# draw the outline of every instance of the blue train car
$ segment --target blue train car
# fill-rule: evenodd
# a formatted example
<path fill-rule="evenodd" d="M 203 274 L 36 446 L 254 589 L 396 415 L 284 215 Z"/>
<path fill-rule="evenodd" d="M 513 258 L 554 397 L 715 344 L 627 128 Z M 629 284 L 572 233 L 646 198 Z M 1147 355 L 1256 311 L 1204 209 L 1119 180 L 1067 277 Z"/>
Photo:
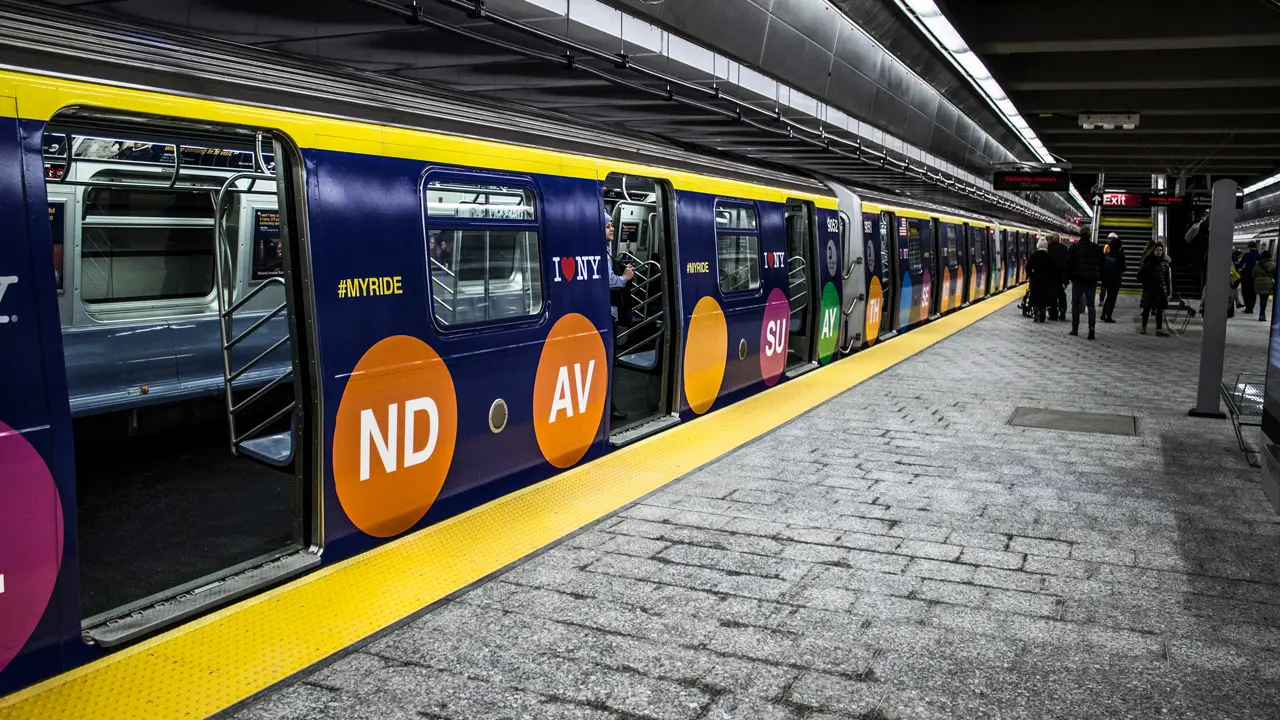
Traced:
<path fill-rule="evenodd" d="M 294 576 L 351 556 L 736 401 L 937 317 L 1005 287 L 995 277 L 1016 267 L 1015 242 L 1001 243 L 993 221 L 790 172 L 694 153 L 662 142 L 473 98 L 390 91 L 372 105 L 361 76 L 327 76 L 326 95 L 269 67 L 230 66 L 197 83 L 179 72 L 149 74 L 152 86 L 104 63 L 93 80 L 71 79 L 44 68 L 0 74 L 0 348 L 0 694 L 52 675 Z"/>
<path fill-rule="evenodd" d="M 204 99 L 8 72 L 0 78 L 0 154 L 6 170 L 0 204 L 9 232 L 0 251 L 3 297 L 6 385 L 0 393 L 5 592 L 0 597 L 0 688 L 20 686 L 292 575 L 354 554 L 759 390 L 837 356 L 845 246 L 831 190 L 815 180 L 716 161 L 718 176 L 684 169 L 709 163 L 656 144 L 652 165 Z M 273 496 L 286 520 L 231 560 L 193 544 L 181 558 L 200 572 L 172 573 L 165 537 L 137 544 L 130 565 L 103 559 L 100 509 L 87 507 L 95 468 L 81 447 L 94 442 L 91 417 L 103 410 L 185 402 L 204 395 L 223 398 L 225 449 L 245 461 L 242 473 L 286 489 Z M 156 478 L 158 494 L 193 493 L 204 514 L 251 514 L 266 496 L 238 479 L 240 471 L 188 487 L 178 473 Z M 149 562 L 167 583 L 115 594 L 93 586 Z M 143 519 L 115 506 L 117 532 L 142 531 Z"/>

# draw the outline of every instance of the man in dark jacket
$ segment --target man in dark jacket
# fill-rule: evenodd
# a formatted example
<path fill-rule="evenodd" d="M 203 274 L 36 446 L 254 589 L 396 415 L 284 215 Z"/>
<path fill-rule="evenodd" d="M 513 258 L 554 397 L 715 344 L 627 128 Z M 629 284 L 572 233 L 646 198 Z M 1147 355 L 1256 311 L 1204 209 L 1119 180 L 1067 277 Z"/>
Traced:
<path fill-rule="evenodd" d="M 1104 323 L 1114 323 L 1113 314 L 1121 283 L 1126 267 L 1126 260 L 1121 243 L 1116 233 L 1112 232 L 1108 235 L 1107 244 L 1107 250 L 1101 270 L 1102 304 L 1101 318 Z"/>
<path fill-rule="evenodd" d="M 1079 323 L 1083 305 L 1088 307 L 1088 339 L 1095 339 L 1096 307 L 1096 291 L 1104 259 L 1104 254 L 1101 248 L 1093 242 L 1091 228 L 1085 228 L 1082 238 L 1068 250 L 1068 273 L 1072 286 L 1072 327 L 1070 335 L 1079 336 Z"/>
<path fill-rule="evenodd" d="M 1062 279 L 1055 294 L 1055 309 L 1050 312 L 1050 319 L 1066 321 L 1067 317 L 1067 307 L 1066 288 L 1070 279 L 1067 275 L 1068 255 L 1068 249 L 1056 235 L 1049 239 L 1048 252 L 1055 266 L 1062 273 Z"/>
<path fill-rule="evenodd" d="M 1254 272 L 1256 265 L 1260 258 L 1257 241 L 1250 241 L 1247 251 L 1240 258 L 1239 272 L 1241 276 L 1240 286 L 1245 305 L 1244 314 L 1253 314 L 1257 298 L 1257 294 L 1254 287 Z"/>

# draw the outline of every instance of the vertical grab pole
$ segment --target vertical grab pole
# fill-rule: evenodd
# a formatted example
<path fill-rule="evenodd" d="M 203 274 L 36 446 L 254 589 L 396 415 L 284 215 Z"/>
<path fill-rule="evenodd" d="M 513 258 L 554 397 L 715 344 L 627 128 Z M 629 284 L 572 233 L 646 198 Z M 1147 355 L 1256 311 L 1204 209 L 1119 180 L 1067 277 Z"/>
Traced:
<path fill-rule="evenodd" d="M 1222 380 L 1227 312 L 1230 256 L 1233 238 L 1237 184 L 1231 180 L 1220 180 L 1213 184 L 1206 284 L 1204 298 L 1203 331 L 1197 403 L 1188 413 L 1193 417 L 1226 418 L 1220 406 L 1220 384 Z"/>
<path fill-rule="evenodd" d="M 233 258 L 224 273 L 224 256 L 229 257 L 229 247 L 225 236 L 224 213 L 229 193 L 237 179 L 234 175 L 226 181 L 215 195 L 215 277 L 219 327 L 224 375 L 224 399 L 226 412 L 228 419 L 229 447 L 233 457 L 238 457 L 234 412 L 234 398 L 232 392 L 231 371 L 231 357 L 228 345 L 233 334 L 228 309 L 231 299 L 226 297 L 227 274 L 231 275 L 234 283 L 234 262 Z"/>

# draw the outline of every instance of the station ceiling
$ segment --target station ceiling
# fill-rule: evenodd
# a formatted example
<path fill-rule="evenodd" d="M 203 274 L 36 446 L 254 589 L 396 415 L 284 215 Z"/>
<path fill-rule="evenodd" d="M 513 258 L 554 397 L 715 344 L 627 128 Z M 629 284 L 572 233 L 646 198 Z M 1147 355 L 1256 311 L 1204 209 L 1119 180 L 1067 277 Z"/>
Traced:
<path fill-rule="evenodd" d="M 963 162 L 975 156 L 989 157 L 997 148 L 971 131 L 961 136 L 953 118 L 954 137 L 939 145 L 916 144 L 914 152 L 872 124 L 855 120 L 852 112 L 834 125 L 797 110 L 825 96 L 760 95 L 745 81 L 734 84 L 723 79 L 755 63 L 734 61 L 721 79 L 676 61 L 674 38 L 659 51 L 632 41 L 625 18 L 619 35 L 557 12 L 554 8 L 575 6 L 558 0 L 316 0 L 280 2 L 256 0 L 45 0 L 41 5 L 185 32 L 351 69 L 396 83 L 415 82 L 486 96 L 625 130 L 657 135 L 678 143 L 832 176 L 865 187 L 971 210 L 1007 220 L 1067 226 L 1062 219 L 1072 208 L 1058 195 L 1016 197 L 975 186 L 972 180 L 937 169 L 918 153 L 924 149 L 980 177 Z M 711 37 L 690 37 L 701 44 L 734 34 L 734 13 L 725 14 Z M 900 96 L 884 93 L 883 106 L 919 110 Z M 745 0 L 696 0 L 698 5 L 728 5 Z M 613 0 L 613 7 L 642 7 L 649 3 Z M 781 53 L 781 60 L 795 61 L 794 53 Z M 693 7 L 695 0 L 680 0 L 679 5 Z M 0 5 L 31 5 L 0 0 Z"/>
<path fill-rule="evenodd" d="M 1280 169 L 1280 0 L 1220 0 L 1216 2 L 1171 2 L 1164 0 L 938 0 L 938 6 L 984 63 L 1050 151 L 1071 162 L 1075 172 L 1143 172 L 1230 177 L 1246 185 Z M 1083 129 L 1078 120 L 1081 113 L 1138 113 L 1141 121 L 1134 130 Z"/>

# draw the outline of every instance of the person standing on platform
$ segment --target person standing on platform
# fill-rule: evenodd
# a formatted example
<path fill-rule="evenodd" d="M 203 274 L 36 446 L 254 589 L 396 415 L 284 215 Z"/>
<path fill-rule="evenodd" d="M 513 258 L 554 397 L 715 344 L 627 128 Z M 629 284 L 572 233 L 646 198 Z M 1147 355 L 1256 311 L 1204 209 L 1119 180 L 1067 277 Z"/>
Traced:
<path fill-rule="evenodd" d="M 1126 267 L 1126 261 L 1121 242 L 1116 233 L 1112 232 L 1108 235 L 1107 250 L 1101 270 L 1102 304 L 1101 320 L 1105 323 L 1114 323 L 1113 313 L 1120 287 Z"/>
<path fill-rule="evenodd" d="M 1072 328 L 1069 334 L 1078 337 L 1080 316 L 1085 306 L 1088 312 L 1088 339 L 1095 340 L 1096 308 L 1096 292 L 1104 257 L 1102 249 L 1092 240 L 1091 233 L 1086 230 L 1084 236 L 1068 250 L 1068 276 L 1072 285 Z"/>
<path fill-rule="evenodd" d="M 1049 238 L 1048 251 L 1060 276 L 1055 296 L 1054 310 L 1050 312 L 1051 319 L 1065 321 L 1067 317 L 1067 306 L 1066 289 L 1070 279 L 1067 277 L 1068 249 L 1057 236 Z"/>
<path fill-rule="evenodd" d="M 1277 266 L 1269 250 L 1264 250 L 1255 266 L 1253 280 L 1259 308 L 1259 321 L 1265 322 L 1270 300 L 1274 294 L 1276 286 Z"/>
<path fill-rule="evenodd" d="M 606 263 L 610 292 L 611 316 L 612 323 L 611 334 L 614 355 L 616 361 L 617 343 L 617 325 L 619 317 L 619 307 L 621 303 L 621 294 L 634 274 L 633 266 L 629 264 L 623 269 L 623 273 L 619 275 L 614 272 L 612 251 L 615 234 L 611 216 L 605 212 L 604 219 L 606 246 Z M 627 415 L 616 407 L 611 391 L 611 420 L 616 421 L 625 420 Z"/>
<path fill-rule="evenodd" d="M 1256 300 L 1256 292 L 1254 286 L 1254 270 L 1260 258 L 1257 241 L 1251 241 L 1246 252 L 1241 256 L 1239 269 L 1241 277 L 1240 285 L 1245 307 L 1244 314 L 1253 314 Z"/>
<path fill-rule="evenodd" d="M 1046 310 L 1051 320 L 1059 320 L 1058 298 L 1062 290 L 1061 279 L 1063 274 L 1055 262 L 1049 249 L 1052 242 L 1042 239 L 1037 242 L 1037 249 L 1028 261 L 1029 290 L 1034 322 L 1039 323 L 1046 323 Z"/>
<path fill-rule="evenodd" d="M 1146 335 L 1149 316 L 1155 314 L 1156 334 L 1160 336 L 1169 336 L 1163 328 L 1163 317 L 1171 292 L 1171 272 L 1163 252 L 1163 245 L 1158 243 L 1144 260 L 1139 275 L 1143 290 L 1141 299 L 1142 315 L 1141 333 Z"/>

